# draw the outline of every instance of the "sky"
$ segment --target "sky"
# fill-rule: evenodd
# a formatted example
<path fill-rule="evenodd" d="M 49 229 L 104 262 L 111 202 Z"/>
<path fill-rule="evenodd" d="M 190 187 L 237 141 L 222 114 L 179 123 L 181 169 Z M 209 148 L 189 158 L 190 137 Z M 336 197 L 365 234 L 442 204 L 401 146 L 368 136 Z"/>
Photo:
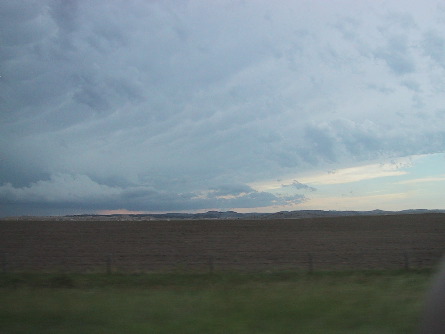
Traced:
<path fill-rule="evenodd" d="M 240 212 L 270 212 L 307 209 L 334 210 L 362 210 L 445 209 L 445 17 L 445 4 L 439 0 L 362 1 L 174 0 L 104 1 L 100 0 L 1 0 L 0 5 L 0 216 L 135 212 L 199 212 L 211 210 L 234 210 Z"/>

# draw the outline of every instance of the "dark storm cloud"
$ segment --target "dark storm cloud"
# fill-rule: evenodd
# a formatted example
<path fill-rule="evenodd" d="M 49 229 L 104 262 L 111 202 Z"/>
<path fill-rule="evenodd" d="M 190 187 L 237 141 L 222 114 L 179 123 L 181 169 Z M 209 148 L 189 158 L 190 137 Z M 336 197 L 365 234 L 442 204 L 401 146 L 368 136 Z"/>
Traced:
<path fill-rule="evenodd" d="M 69 210 L 89 212 L 102 209 L 120 209 L 124 207 L 130 210 L 147 210 L 160 211 L 193 210 L 212 208 L 222 209 L 235 208 L 252 208 L 260 206 L 277 206 L 302 203 L 305 199 L 304 195 L 278 196 L 265 192 L 258 192 L 245 185 L 238 185 L 234 187 L 222 187 L 222 189 L 204 194 L 198 193 L 176 193 L 164 191 L 158 191 L 152 188 L 137 186 L 123 188 L 119 187 L 112 187 L 96 182 L 86 176 L 57 175 L 48 180 L 36 182 L 27 187 L 17 188 L 8 183 L 0 187 L 0 202 L 7 212 L 6 204 L 12 207 L 40 207 L 40 213 L 51 214 L 64 209 Z M 236 195 L 228 196 L 228 192 Z"/>
<path fill-rule="evenodd" d="M 302 1 L 273 3 L 266 1 L 251 2 L 161 1 L 5 1 L 0 2 L 0 111 L 1 153 L 0 176 L 1 204 L 16 212 L 26 208 L 75 206 L 97 209 L 122 208 L 144 210 L 176 210 L 284 205 L 301 201 L 298 190 L 287 199 L 251 188 L 248 184 L 278 178 L 282 175 L 363 162 L 378 158 L 444 151 L 444 115 L 436 111 L 443 106 L 443 58 L 439 52 L 444 40 L 440 13 L 434 0 L 427 6 L 408 1 L 403 11 L 391 2 L 381 6 L 372 3 L 322 4 Z"/>

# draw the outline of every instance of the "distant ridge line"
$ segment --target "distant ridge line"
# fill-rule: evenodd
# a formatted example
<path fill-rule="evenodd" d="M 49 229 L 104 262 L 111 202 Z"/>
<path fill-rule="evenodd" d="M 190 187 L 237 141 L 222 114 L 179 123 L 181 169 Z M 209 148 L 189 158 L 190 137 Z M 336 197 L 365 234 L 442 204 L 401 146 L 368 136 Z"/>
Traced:
<path fill-rule="evenodd" d="M 371 211 L 359 211 L 347 210 L 343 211 L 329 210 L 305 210 L 283 211 L 272 213 L 240 213 L 233 211 L 208 211 L 204 213 L 182 213 L 140 214 L 112 214 L 108 215 L 102 214 L 85 214 L 58 216 L 32 216 L 6 217 L 0 218 L 0 220 L 30 220 L 34 219 L 67 220 L 173 220 L 171 219 L 184 220 L 215 219 L 223 220 L 234 219 L 295 219 L 325 217 L 360 216 L 379 215 L 423 214 L 427 214 L 438 213 L 445 214 L 445 210 L 415 209 L 396 211 L 389 211 L 376 209 Z"/>

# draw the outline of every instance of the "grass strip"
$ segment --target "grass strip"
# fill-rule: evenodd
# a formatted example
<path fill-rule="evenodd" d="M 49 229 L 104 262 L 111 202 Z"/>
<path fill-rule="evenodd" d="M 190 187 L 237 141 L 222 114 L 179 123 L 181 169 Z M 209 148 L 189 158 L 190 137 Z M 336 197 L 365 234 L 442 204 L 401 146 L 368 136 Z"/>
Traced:
<path fill-rule="evenodd" d="M 201 273 L 185 272 L 129 275 L 116 273 L 110 275 L 98 274 L 68 274 L 14 273 L 0 275 L 0 333 L 212 333 L 410 333 L 414 333 L 418 325 L 423 299 L 433 273 L 429 270 L 402 271 L 387 271 L 316 272 L 309 274 L 298 272 L 254 272 L 250 273 L 230 272 Z"/>

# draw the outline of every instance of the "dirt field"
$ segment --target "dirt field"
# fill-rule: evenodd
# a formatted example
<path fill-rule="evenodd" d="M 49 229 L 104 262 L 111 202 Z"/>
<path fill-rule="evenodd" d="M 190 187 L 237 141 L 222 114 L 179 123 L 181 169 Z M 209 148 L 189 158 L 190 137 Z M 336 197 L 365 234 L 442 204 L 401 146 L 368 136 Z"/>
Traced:
<path fill-rule="evenodd" d="M 10 271 L 39 270 L 49 271 L 62 270 L 78 272 L 93 271 L 106 271 L 111 266 L 113 270 L 137 272 L 142 271 L 179 269 L 210 270 L 240 269 L 257 270 L 294 269 L 298 270 L 382 268 L 416 268 L 431 267 L 437 263 L 445 252 L 445 214 L 426 214 L 422 215 L 409 215 L 268 220 L 214 220 L 113 222 L 91 221 L 0 221 L 0 253 L 3 270 Z"/>

